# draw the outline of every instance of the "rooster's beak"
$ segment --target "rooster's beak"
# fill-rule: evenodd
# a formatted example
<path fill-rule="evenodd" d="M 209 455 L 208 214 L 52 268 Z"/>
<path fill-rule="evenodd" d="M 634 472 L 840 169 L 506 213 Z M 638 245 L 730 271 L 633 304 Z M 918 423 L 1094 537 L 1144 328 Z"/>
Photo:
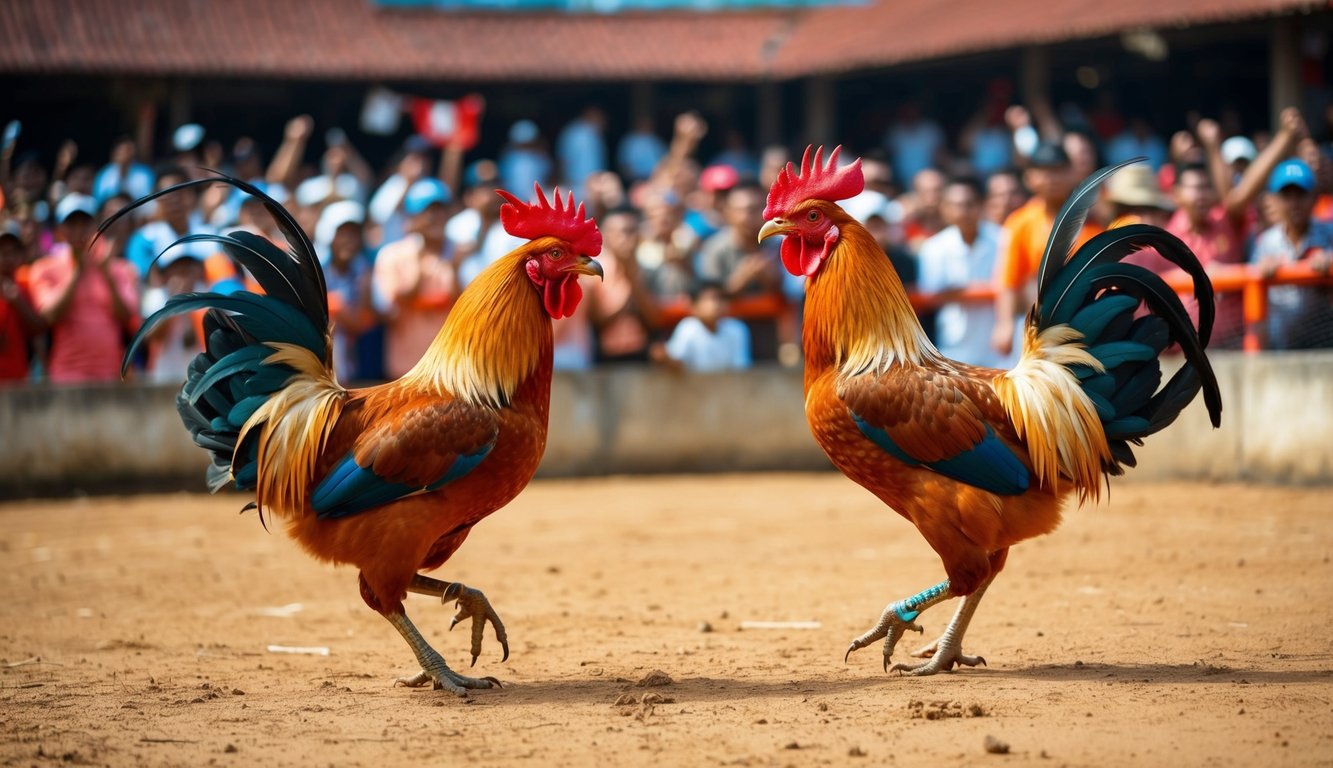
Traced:
<path fill-rule="evenodd" d="M 775 218 L 764 223 L 758 234 L 758 241 L 761 242 L 767 238 L 776 235 L 786 235 L 790 233 L 791 229 L 791 225 L 785 219 L 779 218 Z"/>
<path fill-rule="evenodd" d="M 562 271 L 585 275 L 594 276 L 600 279 L 604 278 L 604 274 L 603 269 L 600 263 L 587 256 L 580 255 L 573 264 Z"/>

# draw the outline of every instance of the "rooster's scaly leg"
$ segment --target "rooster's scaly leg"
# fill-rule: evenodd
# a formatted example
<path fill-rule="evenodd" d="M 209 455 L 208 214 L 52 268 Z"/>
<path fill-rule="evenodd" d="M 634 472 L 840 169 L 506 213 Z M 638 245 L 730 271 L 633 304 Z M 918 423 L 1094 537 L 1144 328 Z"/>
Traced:
<path fill-rule="evenodd" d="M 444 660 L 426 641 L 404 613 L 394 613 L 386 616 L 387 620 L 399 631 L 412 649 L 422 670 L 419 674 L 409 677 L 399 678 L 395 682 L 410 687 L 419 687 L 433 680 L 435 689 L 445 689 L 459 696 L 466 696 L 467 689 L 482 689 L 501 686 L 495 677 L 473 678 L 457 674 L 448 667 Z"/>
<path fill-rule="evenodd" d="M 929 661 L 915 665 L 895 663 L 889 670 L 919 676 L 930 675 L 943 671 L 950 671 L 955 665 L 968 666 L 986 665 L 982 656 L 967 656 L 961 653 L 962 638 L 974 613 L 991 581 L 990 578 L 971 594 L 963 598 L 952 620 L 942 635 L 933 643 L 917 651 L 914 655 L 928 657 Z"/>
<path fill-rule="evenodd" d="M 497 641 L 501 644 L 503 652 L 502 661 L 507 661 L 509 650 L 506 631 L 502 622 L 482 592 L 459 583 L 446 582 L 417 574 L 408 585 L 408 591 L 440 598 L 444 604 L 454 600 L 458 609 L 450 624 L 450 630 L 464 619 L 472 618 L 471 633 L 471 650 L 473 667 L 480 655 L 485 624 L 488 620 L 493 625 Z"/>
<path fill-rule="evenodd" d="M 946 580 L 904 600 L 896 601 L 886 606 L 879 620 L 874 627 L 852 641 L 847 650 L 845 660 L 852 652 L 868 646 L 880 639 L 884 640 L 883 650 L 884 668 L 888 670 L 892 653 L 898 642 L 907 630 L 922 632 L 922 628 L 913 622 L 918 615 L 928 608 L 951 597 L 950 590 L 950 582 Z"/>

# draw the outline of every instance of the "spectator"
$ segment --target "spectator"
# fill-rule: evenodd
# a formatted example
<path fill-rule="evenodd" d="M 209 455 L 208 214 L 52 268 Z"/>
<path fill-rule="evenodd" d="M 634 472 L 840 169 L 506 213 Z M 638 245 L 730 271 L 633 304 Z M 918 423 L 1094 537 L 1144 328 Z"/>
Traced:
<path fill-rule="evenodd" d="M 739 178 L 749 183 L 757 182 L 760 172 L 760 164 L 759 160 L 750 149 L 744 133 L 738 129 L 733 128 L 726 131 L 724 142 L 724 149 L 712 158 L 710 165 L 715 166 L 725 166 L 734 170 Z"/>
<path fill-rule="evenodd" d="M 970 178 L 955 178 L 946 185 L 942 195 L 941 212 L 946 228 L 926 240 L 920 248 L 918 289 L 933 296 L 938 310 L 936 317 L 936 343 L 941 353 L 952 359 L 975 365 L 997 368 L 1011 368 L 1013 355 L 1001 356 L 990 348 L 995 322 L 995 310 L 992 302 L 959 303 L 956 299 L 963 290 L 976 285 L 989 283 L 994 273 L 1000 234 L 1000 226 L 981 218 L 981 190 L 978 181 Z"/>
<path fill-rule="evenodd" d="M 1333 223 L 1312 220 L 1316 174 L 1308 164 L 1298 159 L 1288 159 L 1277 166 L 1269 176 L 1268 191 L 1277 201 L 1279 222 L 1259 235 L 1251 260 L 1265 276 L 1272 276 L 1280 266 L 1304 261 L 1319 273 L 1328 274 L 1333 255 Z M 1265 331 L 1268 348 L 1282 350 L 1333 347 L 1333 305 L 1328 288 L 1275 285 L 1268 288 L 1269 317 Z"/>
<path fill-rule="evenodd" d="M 1005 220 L 1003 240 L 996 267 L 995 280 L 997 293 L 992 348 L 1003 358 L 1007 358 L 1022 344 L 1014 342 L 1021 334 L 1021 320 L 1035 299 L 1034 285 L 1055 216 L 1074 187 L 1069 157 L 1059 143 L 1041 143 L 1029 158 L 1023 179 L 1034 196 Z M 1084 227 L 1077 240 L 1080 245 L 1101 230 L 1089 221 Z"/>
<path fill-rule="evenodd" d="M 585 107 L 578 117 L 565 126 L 556 139 L 556 150 L 566 187 L 574 191 L 576 199 L 583 200 L 587 197 L 585 184 L 590 175 L 607 170 L 607 150 L 604 136 L 606 117 L 602 110 L 593 104 Z M 513 189 L 526 191 L 531 185 Z"/>
<path fill-rule="evenodd" d="M 1245 262 L 1244 244 L 1248 236 L 1247 211 L 1280 159 L 1291 152 L 1300 136 L 1304 135 L 1304 123 L 1296 109 L 1288 109 L 1282 113 L 1282 126 L 1269 144 L 1234 185 L 1221 155 L 1220 128 L 1210 120 L 1200 121 L 1199 129 L 1203 146 L 1197 152 L 1180 141 L 1184 157 L 1197 156 L 1205 158 L 1209 164 L 1189 163 L 1176 169 L 1173 190 L 1177 210 L 1165 228 L 1181 239 L 1195 254 L 1206 268 L 1216 264 L 1236 264 Z M 1211 345 L 1220 348 L 1239 348 L 1243 335 L 1243 321 L 1240 297 L 1236 294 L 1222 294 L 1217 297 L 1217 315 Z"/>
<path fill-rule="evenodd" d="M 349 200 L 364 204 L 372 174 L 371 169 L 350 142 L 343 131 L 335 128 L 326 133 L 326 149 L 321 158 L 320 173 L 301 182 L 295 189 L 295 196 L 300 204 L 320 207 L 341 200 Z"/>
<path fill-rule="evenodd" d="M 698 273 L 701 279 L 721 283 L 729 296 L 752 298 L 770 297 L 782 300 L 782 271 L 775 249 L 757 243 L 757 236 L 763 222 L 764 192 L 754 185 L 741 185 L 732 189 L 727 197 L 724 210 L 726 226 L 703 243 L 699 256 Z M 754 317 L 747 320 L 753 345 L 752 354 L 755 359 L 770 360 L 777 358 L 777 325 L 774 319 L 767 317 Z"/>
<path fill-rule="evenodd" d="M 666 145 L 653 129 L 653 118 L 649 115 L 643 114 L 635 118 L 633 130 L 622 138 L 617 148 L 617 164 L 620 171 L 629 183 L 644 181 L 651 177 L 653 170 L 666 154 L 667 150 Z"/>
<path fill-rule="evenodd" d="M 544 187 L 548 186 L 552 170 L 552 162 L 542 143 L 540 132 L 536 124 L 530 120 L 519 120 L 512 125 L 508 134 L 509 142 L 502 150 L 499 157 L 499 174 L 502 188 L 521 197 L 526 196 L 536 183 Z"/>
<path fill-rule="evenodd" d="M 382 247 L 376 258 L 372 277 L 376 307 L 385 318 L 385 373 L 390 378 L 399 378 L 415 365 L 438 333 L 460 291 L 455 265 L 446 252 L 444 233 L 449 195 L 443 183 L 433 178 L 416 180 L 406 192 L 402 205 L 408 233 L 405 237 Z"/>
<path fill-rule="evenodd" d="M 130 239 L 126 247 L 126 258 L 138 271 L 141 280 L 147 281 L 155 259 L 180 239 L 190 235 L 211 234 L 215 231 L 206 225 L 196 209 L 198 195 L 195 188 L 185 188 L 157 199 L 155 219 L 141 227 Z M 205 242 L 191 242 L 174 247 L 176 253 L 191 256 L 202 263 L 217 251 L 216 245 Z M 186 172 L 174 167 L 168 167 L 158 174 L 157 190 L 161 191 L 187 180 Z"/>
<path fill-rule="evenodd" d="M 29 375 L 30 340 L 46 330 L 46 322 L 34 306 L 26 281 L 20 270 L 23 265 L 23 249 L 18 224 L 6 221 L 0 229 L 0 384 L 26 381 Z"/>
<path fill-rule="evenodd" d="M 118 380 L 127 334 L 135 332 L 139 324 L 137 282 L 133 267 L 124 261 L 111 257 L 111 249 L 102 240 L 93 248 L 89 248 L 96 205 L 92 197 L 69 194 L 56 208 L 58 242 L 49 253 L 32 265 L 30 282 L 34 303 L 51 332 L 51 346 L 45 374 L 51 382 L 61 384 L 110 381 Z"/>
<path fill-rule="evenodd" d="M 640 220 L 638 212 L 629 208 L 621 208 L 607 214 L 598 224 L 603 238 L 603 250 L 599 260 L 604 270 L 604 279 L 592 284 L 586 299 L 589 319 L 596 334 L 596 360 L 603 363 L 647 362 L 653 333 L 661 321 L 658 305 L 647 286 L 636 257 L 640 234 Z"/>
<path fill-rule="evenodd" d="M 665 346 L 654 350 L 654 358 L 670 367 L 695 372 L 708 373 L 749 368 L 751 364 L 749 332 L 744 322 L 727 316 L 728 306 L 723 286 L 715 282 L 704 282 L 697 287 L 694 293 L 690 315 L 679 322 Z"/>
<path fill-rule="evenodd" d="M 193 313 L 167 318 L 157 325 L 146 338 L 148 356 L 145 374 L 148 381 L 158 383 L 178 383 L 184 381 L 190 361 L 203 350 L 202 313 Z M 205 263 L 194 255 L 177 247 L 164 253 L 152 267 L 150 286 L 143 291 L 142 308 L 144 316 L 148 317 L 162 308 L 171 297 L 185 293 L 207 290 Z"/>
<path fill-rule="evenodd" d="M 927 168 L 917 173 L 912 179 L 912 190 L 903 205 L 905 217 L 904 222 L 904 235 L 907 248 L 915 254 L 924 240 L 938 232 L 944 227 L 940 212 L 940 200 L 945 181 L 944 175 L 939 171 Z"/>
<path fill-rule="evenodd" d="M 644 220 L 643 234 L 636 250 L 636 259 L 643 270 L 648 287 L 656 299 L 666 302 L 686 299 L 690 294 L 695 282 L 694 257 L 699 241 L 695 231 L 683 222 L 684 207 L 673 199 L 674 195 L 655 193 L 645 197 L 643 202 Z"/>
<path fill-rule="evenodd" d="M 986 193 L 983 211 L 987 220 L 998 225 L 1002 225 L 1009 215 L 1022 206 L 1025 201 L 1024 191 L 1017 172 L 1010 170 L 1001 170 L 990 175 L 986 181 Z"/>
<path fill-rule="evenodd" d="M 997 79 L 988 84 L 986 100 L 967 125 L 963 127 L 959 140 L 960 148 L 968 157 L 973 174 L 983 178 L 1012 165 L 1013 143 L 1011 134 L 1005 123 L 1005 111 L 1012 95 L 1012 84 L 1003 79 Z"/>
<path fill-rule="evenodd" d="M 365 209 L 360 203 L 343 199 L 324 208 L 315 231 L 315 244 L 323 262 L 329 298 L 330 315 L 334 325 L 334 368 L 339 378 L 344 381 L 367 378 L 358 368 L 357 348 L 360 337 L 376 324 L 371 293 L 371 263 L 365 249 L 364 236 Z"/>
<path fill-rule="evenodd" d="M 368 206 L 368 219 L 379 229 L 370 240 L 373 244 L 386 243 L 401 239 L 406 231 L 405 213 L 403 207 L 408 190 L 418 181 L 428 178 L 430 170 L 430 144 L 422 137 L 414 135 L 405 142 L 403 155 L 397 164 L 395 172 L 384 181 L 372 196 Z M 445 204 L 452 196 L 448 188 L 444 186 Z"/>

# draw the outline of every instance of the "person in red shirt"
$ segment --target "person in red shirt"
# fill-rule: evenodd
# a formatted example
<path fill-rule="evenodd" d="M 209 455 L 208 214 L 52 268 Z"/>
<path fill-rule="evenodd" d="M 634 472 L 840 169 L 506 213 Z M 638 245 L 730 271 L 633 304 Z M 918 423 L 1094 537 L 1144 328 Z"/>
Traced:
<path fill-rule="evenodd" d="M 46 329 L 45 321 L 33 306 L 25 282 L 18 273 L 22 265 L 24 250 L 17 223 L 7 221 L 0 231 L 0 384 L 24 382 L 29 375 L 29 340 Z"/>
<path fill-rule="evenodd" d="M 51 329 L 52 342 L 47 367 L 49 381 L 60 384 L 111 381 L 118 380 L 127 333 L 133 333 L 139 324 L 136 269 L 125 260 L 112 257 L 109 245 L 102 242 L 89 249 L 96 206 L 91 197 L 71 193 L 56 206 L 59 243 L 45 256 L 35 262 L 31 269 L 31 284 L 35 305 Z"/>
<path fill-rule="evenodd" d="M 1167 231 L 1181 239 L 1196 255 L 1206 269 L 1217 265 L 1245 263 L 1245 244 L 1250 232 L 1250 206 L 1261 191 L 1268 176 L 1280 161 L 1292 152 L 1307 130 L 1298 110 L 1289 107 L 1281 114 L 1281 126 L 1271 141 L 1249 165 L 1238 181 L 1232 184 L 1232 174 L 1221 153 L 1221 130 L 1212 120 L 1200 120 L 1198 131 L 1208 164 L 1182 164 L 1176 168 L 1172 194 L 1178 208 L 1165 227 Z M 1244 330 L 1240 294 L 1224 294 L 1217 296 L 1216 318 L 1210 346 L 1218 348 L 1240 348 Z"/>

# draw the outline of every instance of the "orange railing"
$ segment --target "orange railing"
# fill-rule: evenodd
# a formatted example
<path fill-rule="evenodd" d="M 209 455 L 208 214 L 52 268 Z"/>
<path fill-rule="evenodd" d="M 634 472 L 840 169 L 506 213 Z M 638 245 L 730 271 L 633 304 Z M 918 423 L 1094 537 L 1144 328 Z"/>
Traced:
<path fill-rule="evenodd" d="M 1242 295 L 1245 330 L 1243 349 L 1249 353 L 1262 350 L 1262 329 L 1268 314 L 1267 287 L 1275 285 L 1333 285 L 1333 274 L 1318 272 L 1305 263 L 1283 265 L 1270 277 L 1264 277 L 1257 268 L 1249 265 L 1218 265 L 1208 270 L 1215 293 L 1238 293 Z M 781 316 L 787 305 L 779 296 L 733 299 L 729 314 L 744 319 L 773 318 Z M 990 283 L 974 283 L 949 300 L 953 302 L 989 302 L 995 299 L 995 290 Z M 1181 270 L 1162 275 L 1165 282 L 1178 293 L 1185 295 L 1192 294 L 1192 284 L 1188 275 Z M 661 307 L 664 324 L 671 326 L 690 313 L 688 303 L 678 302 Z M 913 293 L 910 297 L 914 306 L 919 310 L 934 306 L 939 303 L 929 294 Z"/>

